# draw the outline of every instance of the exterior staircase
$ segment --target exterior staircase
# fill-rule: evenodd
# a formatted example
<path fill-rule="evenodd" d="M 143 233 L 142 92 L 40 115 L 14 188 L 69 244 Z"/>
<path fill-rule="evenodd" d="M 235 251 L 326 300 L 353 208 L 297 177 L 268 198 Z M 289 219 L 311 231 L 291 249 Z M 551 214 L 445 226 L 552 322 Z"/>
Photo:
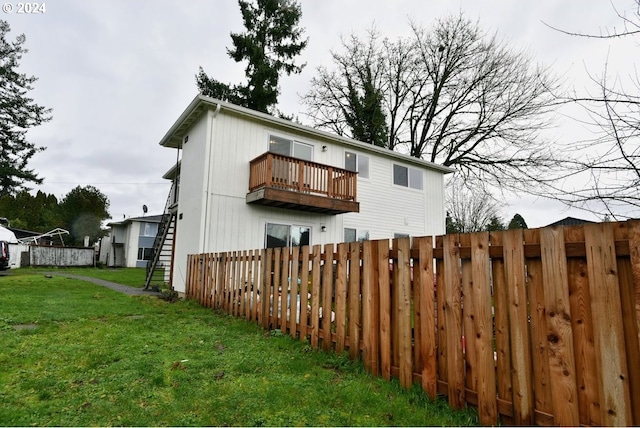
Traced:
<path fill-rule="evenodd" d="M 174 192 L 172 188 L 167 201 L 153 246 L 150 258 L 147 264 L 146 271 L 145 290 L 156 287 L 159 288 L 166 288 L 171 282 L 171 277 L 172 257 L 176 226 L 176 212 L 174 200 Z"/>

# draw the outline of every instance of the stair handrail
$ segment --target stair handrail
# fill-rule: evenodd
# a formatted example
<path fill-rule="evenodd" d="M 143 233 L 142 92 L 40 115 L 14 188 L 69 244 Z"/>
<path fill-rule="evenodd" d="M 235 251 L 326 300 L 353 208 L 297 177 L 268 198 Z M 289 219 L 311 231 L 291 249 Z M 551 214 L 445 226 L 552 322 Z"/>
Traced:
<path fill-rule="evenodd" d="M 173 203 L 172 198 L 175 181 L 172 185 L 168 195 L 164 210 L 154 242 L 151 253 L 150 258 L 147 263 L 146 270 L 146 276 L 144 290 L 148 290 L 154 270 L 159 260 L 162 248 L 170 227 L 170 224 L 174 215 L 170 212 L 170 208 Z"/>

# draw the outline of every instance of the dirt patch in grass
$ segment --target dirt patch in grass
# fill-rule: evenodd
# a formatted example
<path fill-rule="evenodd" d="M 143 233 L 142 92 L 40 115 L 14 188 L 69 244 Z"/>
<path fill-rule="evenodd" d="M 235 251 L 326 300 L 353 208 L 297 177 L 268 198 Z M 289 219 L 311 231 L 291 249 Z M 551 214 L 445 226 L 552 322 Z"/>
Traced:
<path fill-rule="evenodd" d="M 31 323 L 27 323 L 29 324 L 21 324 L 15 325 L 14 324 L 13 329 L 17 331 L 28 330 L 34 330 L 38 328 L 38 325 Z"/>

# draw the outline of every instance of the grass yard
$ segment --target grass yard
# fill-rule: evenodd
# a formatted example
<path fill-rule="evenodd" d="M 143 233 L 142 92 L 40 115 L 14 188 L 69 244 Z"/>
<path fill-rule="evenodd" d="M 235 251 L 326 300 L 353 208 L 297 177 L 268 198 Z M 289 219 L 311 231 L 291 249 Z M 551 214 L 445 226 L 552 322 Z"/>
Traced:
<path fill-rule="evenodd" d="M 346 357 L 313 350 L 306 344 L 275 332 L 266 332 L 255 325 L 208 310 L 188 301 L 169 303 L 153 297 L 130 297 L 86 282 L 58 277 L 45 278 L 43 274 L 28 269 L 15 271 L 0 280 L 0 426 L 114 426 L 203 426 L 207 425 L 258 426 L 306 425 L 327 426 L 374 426 L 477 425 L 477 418 L 474 410 L 452 412 L 444 400 L 430 401 L 418 387 L 406 393 L 397 384 L 368 376 L 359 363 L 350 362 Z"/>
<path fill-rule="evenodd" d="M 57 268 L 28 268 L 13 270 L 10 272 L 15 275 L 20 275 L 51 272 L 60 273 L 67 273 L 97 278 L 117 283 L 134 287 L 143 288 L 145 283 L 146 275 L 146 270 L 143 268 L 96 268 L 92 267 L 80 268 Z"/>

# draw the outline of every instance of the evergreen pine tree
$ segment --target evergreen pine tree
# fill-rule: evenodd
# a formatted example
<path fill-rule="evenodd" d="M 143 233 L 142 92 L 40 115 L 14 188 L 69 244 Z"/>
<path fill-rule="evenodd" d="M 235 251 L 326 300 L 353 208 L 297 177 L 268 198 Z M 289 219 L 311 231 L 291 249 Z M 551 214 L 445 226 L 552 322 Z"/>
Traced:
<path fill-rule="evenodd" d="M 22 57 L 28 51 L 23 46 L 26 39 L 24 35 L 19 35 L 13 43 L 5 40 L 10 29 L 9 23 L 0 19 L 0 196 L 12 194 L 27 189 L 25 183 L 41 184 L 42 180 L 33 169 L 28 169 L 28 162 L 35 153 L 44 149 L 26 140 L 26 133 L 29 128 L 39 125 L 51 119 L 49 114 L 51 110 L 37 104 L 27 96 L 37 78 L 18 72 L 19 63 Z"/>
<path fill-rule="evenodd" d="M 301 15 L 301 7 L 294 0 L 257 0 L 255 5 L 249 1 L 239 0 L 243 20 L 246 31 L 242 33 L 231 33 L 233 48 L 226 51 L 236 62 L 247 61 L 245 72 L 247 83 L 238 85 L 225 84 L 208 76 L 201 67 L 196 77 L 197 86 L 202 94 L 223 100 L 255 110 L 268 113 L 277 102 L 279 91 L 279 79 L 282 72 L 288 75 L 301 72 L 304 65 L 296 65 L 294 59 L 307 46 L 307 40 L 302 40 L 303 30 L 298 26 Z"/>
<path fill-rule="evenodd" d="M 519 214 L 515 214 L 514 216 L 509 223 L 508 228 L 509 229 L 517 229 L 521 228 L 523 229 L 527 229 L 528 227 L 523 217 Z"/>
<path fill-rule="evenodd" d="M 381 91 L 376 88 L 372 78 L 371 68 L 367 68 L 365 78 L 362 84 L 361 92 L 356 88 L 354 83 L 350 76 L 347 76 L 347 80 L 349 103 L 344 109 L 345 120 L 351 129 L 352 135 L 354 139 L 381 147 L 388 147 L 388 128 L 386 122 L 386 117 L 382 106 L 383 98 Z"/>

